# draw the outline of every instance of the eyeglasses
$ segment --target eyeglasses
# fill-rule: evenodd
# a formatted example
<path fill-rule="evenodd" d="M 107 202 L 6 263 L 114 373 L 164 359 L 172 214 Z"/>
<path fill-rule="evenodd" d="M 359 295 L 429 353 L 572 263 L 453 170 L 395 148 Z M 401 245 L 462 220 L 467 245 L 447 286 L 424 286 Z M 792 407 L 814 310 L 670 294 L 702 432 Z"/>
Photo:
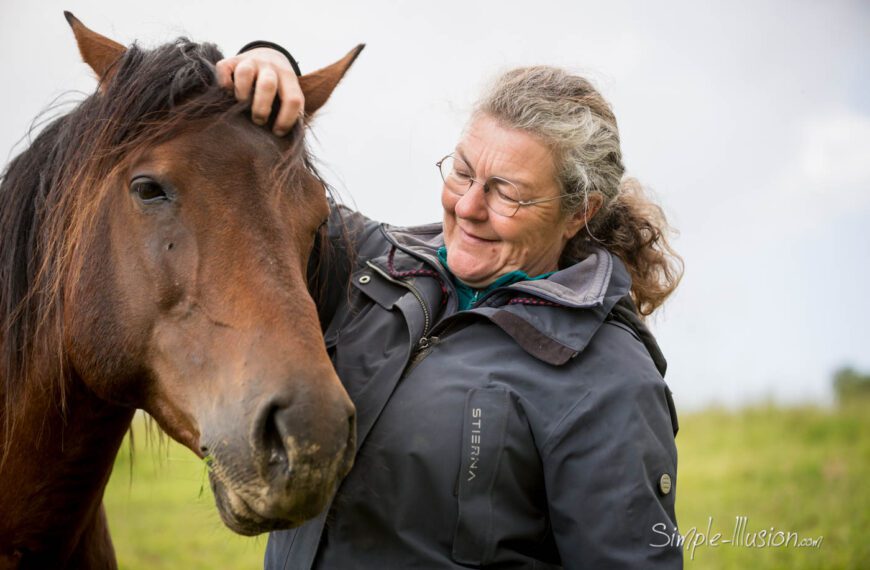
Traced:
<path fill-rule="evenodd" d="M 494 176 L 482 181 L 474 178 L 471 174 L 472 170 L 466 162 L 459 158 L 452 155 L 447 155 L 436 164 L 447 189 L 453 194 L 460 197 L 465 195 L 476 182 L 483 187 L 485 204 L 491 211 L 502 216 L 511 217 L 515 215 L 520 207 L 533 205 L 562 198 L 569 194 L 531 200 L 522 200 L 519 188 L 512 182 L 500 177 Z"/>

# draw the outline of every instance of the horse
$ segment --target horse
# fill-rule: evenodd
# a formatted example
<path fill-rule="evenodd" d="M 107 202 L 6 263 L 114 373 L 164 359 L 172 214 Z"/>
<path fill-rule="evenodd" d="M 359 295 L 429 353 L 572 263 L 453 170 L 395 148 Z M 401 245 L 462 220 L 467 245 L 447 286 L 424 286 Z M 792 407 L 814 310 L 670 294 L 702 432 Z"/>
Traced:
<path fill-rule="evenodd" d="M 93 31 L 66 12 L 82 57 L 99 79 L 99 88 L 69 113 L 52 121 L 4 171 L 0 194 L 0 568 L 115 568 L 116 562 L 101 501 L 114 459 L 137 408 L 150 414 L 163 431 L 206 461 L 219 515 L 230 529 L 245 536 L 295 526 L 321 513 L 352 464 L 355 447 L 355 411 L 330 362 L 306 276 L 308 257 L 329 213 L 326 188 L 304 143 L 305 122 L 323 105 L 362 49 L 361 44 L 336 63 L 300 78 L 305 100 L 304 114 L 289 135 L 279 138 L 246 118 L 247 107 L 218 85 L 213 65 L 223 57 L 216 46 L 179 39 L 151 50 L 120 44 Z"/>

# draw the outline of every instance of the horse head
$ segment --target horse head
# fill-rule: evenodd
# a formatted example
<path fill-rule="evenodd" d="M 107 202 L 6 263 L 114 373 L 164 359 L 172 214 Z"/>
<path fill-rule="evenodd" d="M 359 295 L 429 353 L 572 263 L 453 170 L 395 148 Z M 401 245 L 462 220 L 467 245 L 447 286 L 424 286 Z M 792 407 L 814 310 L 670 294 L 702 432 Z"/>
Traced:
<path fill-rule="evenodd" d="M 324 183 L 314 170 L 304 144 L 302 118 L 288 136 L 279 138 L 248 120 L 245 107 L 217 85 L 213 64 L 222 57 L 215 47 L 181 40 L 149 51 L 124 46 L 90 30 L 68 14 L 81 54 L 100 79 L 100 90 L 74 112 L 90 124 L 70 142 L 80 146 L 79 159 L 63 173 L 69 195 L 60 198 L 54 224 L 66 226 L 66 236 L 54 245 L 63 268 L 55 272 L 55 292 L 62 298 L 61 325 L 70 371 L 99 399 L 148 412 L 166 433 L 207 461 L 218 508 L 225 523 L 234 531 L 248 535 L 297 525 L 321 512 L 352 463 L 355 450 L 355 410 L 337 377 L 326 352 L 316 308 L 307 288 L 306 269 L 316 232 L 324 225 L 329 210 Z M 360 51 L 361 45 L 336 63 L 302 78 L 307 120 L 324 103 Z"/>

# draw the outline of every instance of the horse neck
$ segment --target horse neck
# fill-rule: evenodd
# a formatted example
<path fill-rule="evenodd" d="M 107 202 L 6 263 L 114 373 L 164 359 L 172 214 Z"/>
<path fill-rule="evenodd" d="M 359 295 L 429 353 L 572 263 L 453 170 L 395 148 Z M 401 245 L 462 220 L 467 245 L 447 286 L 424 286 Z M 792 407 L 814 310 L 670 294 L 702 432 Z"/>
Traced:
<path fill-rule="evenodd" d="M 25 568 L 35 562 L 61 567 L 84 548 L 90 550 L 92 546 L 82 543 L 93 539 L 91 529 L 100 528 L 102 496 L 116 455 L 134 413 L 133 409 L 114 405 L 99 399 L 76 378 L 67 382 L 65 398 L 66 408 L 63 413 L 55 402 L 51 390 L 45 398 L 30 397 L 16 414 L 17 420 L 6 461 L 0 468 L 0 513 L 0 559 L 24 551 Z"/>

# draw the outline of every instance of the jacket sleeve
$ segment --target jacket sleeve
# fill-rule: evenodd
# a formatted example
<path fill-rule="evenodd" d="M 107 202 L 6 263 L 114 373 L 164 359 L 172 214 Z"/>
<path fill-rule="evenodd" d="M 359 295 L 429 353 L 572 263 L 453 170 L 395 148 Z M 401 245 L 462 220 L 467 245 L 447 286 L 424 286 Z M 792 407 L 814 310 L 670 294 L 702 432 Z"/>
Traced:
<path fill-rule="evenodd" d="M 675 513 L 676 463 L 672 401 L 668 389 L 645 350 L 626 331 L 605 324 L 590 345 L 576 358 L 577 379 L 582 388 L 572 407 L 557 422 L 541 449 L 552 529 L 565 569 L 682 569 L 682 552 L 671 540 L 677 530 Z"/>
<path fill-rule="evenodd" d="M 308 286 L 317 306 L 322 329 L 327 329 L 337 308 L 349 296 L 349 279 L 354 270 L 368 258 L 365 244 L 378 230 L 380 224 L 351 209 L 337 203 L 329 199 L 330 213 L 325 230 L 320 232 L 315 240 L 314 247 L 308 263 Z"/>

